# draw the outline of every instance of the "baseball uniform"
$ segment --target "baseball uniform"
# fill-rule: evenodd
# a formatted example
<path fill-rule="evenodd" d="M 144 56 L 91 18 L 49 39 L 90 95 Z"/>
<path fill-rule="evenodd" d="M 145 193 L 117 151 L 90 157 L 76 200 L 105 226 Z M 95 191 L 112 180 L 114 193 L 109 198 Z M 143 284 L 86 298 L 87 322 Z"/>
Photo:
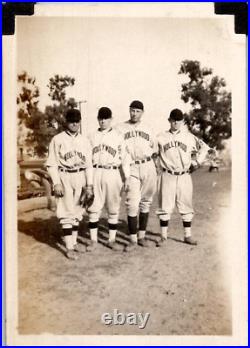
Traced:
<path fill-rule="evenodd" d="M 177 131 L 173 131 L 171 130 L 160 133 L 157 137 L 158 145 L 159 164 L 161 171 L 158 182 L 159 208 L 156 213 L 159 215 L 164 239 L 167 239 L 167 232 L 168 222 L 176 204 L 178 210 L 182 217 L 185 235 L 185 239 L 191 237 L 191 223 L 194 212 L 192 200 L 193 187 L 190 173 L 190 169 L 192 161 L 192 154 L 196 152 L 196 160 L 200 165 L 204 160 L 208 152 L 209 148 L 206 144 L 191 133 L 183 126 Z"/>
<path fill-rule="evenodd" d="M 129 189 L 127 193 L 126 202 L 128 218 L 128 227 L 132 243 L 136 244 L 139 238 L 142 246 L 146 246 L 145 239 L 145 235 L 148 217 L 154 194 L 156 190 L 156 184 L 157 178 L 155 165 L 152 156 L 157 150 L 156 140 L 152 132 L 151 128 L 142 121 L 134 124 L 129 120 L 124 123 L 117 126 L 119 130 L 123 133 L 125 143 L 131 156 L 131 160 L 129 184 Z M 137 217 L 139 211 L 139 231 L 137 237 Z"/>
<path fill-rule="evenodd" d="M 74 134 L 66 130 L 53 137 L 53 138 L 49 146 L 49 154 L 46 163 L 49 173 L 52 179 L 53 185 L 61 184 L 64 192 L 62 197 L 57 198 L 57 209 L 56 213 L 62 227 L 65 238 L 66 248 L 70 250 L 73 248 L 76 243 L 79 221 L 82 219 L 83 209 L 80 203 L 80 198 L 82 190 L 87 184 L 91 186 L 92 166 L 92 156 L 91 147 L 88 139 L 84 136 L 78 133 Z"/>
<path fill-rule="evenodd" d="M 98 225 L 100 215 L 105 205 L 108 213 L 109 239 L 108 246 L 113 249 L 117 249 L 115 242 L 121 198 L 121 193 L 123 184 L 122 179 L 126 180 L 129 176 L 130 170 L 130 156 L 121 133 L 111 127 L 112 117 L 112 111 L 107 107 L 101 107 L 98 111 L 98 120 L 100 127 L 94 134 L 90 135 L 90 142 L 92 149 L 92 157 L 94 176 L 93 175 L 94 193 L 94 203 L 88 208 L 89 218 L 89 224 L 91 243 L 87 248 L 87 251 L 93 251 L 98 245 L 97 241 Z"/>

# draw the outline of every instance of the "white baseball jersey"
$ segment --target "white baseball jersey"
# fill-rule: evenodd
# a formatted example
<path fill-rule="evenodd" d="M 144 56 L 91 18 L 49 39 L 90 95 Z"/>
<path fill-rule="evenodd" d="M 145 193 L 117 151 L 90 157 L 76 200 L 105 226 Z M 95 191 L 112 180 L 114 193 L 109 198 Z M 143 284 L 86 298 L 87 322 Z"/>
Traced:
<path fill-rule="evenodd" d="M 194 135 L 185 129 L 182 129 L 176 132 L 172 132 L 171 130 L 160 133 L 157 137 L 158 144 L 159 150 L 159 159 L 161 167 L 169 170 L 179 172 L 186 171 L 190 168 L 192 157 L 190 156 L 194 153 L 198 153 L 196 159 L 200 165 L 204 160 L 208 152 L 209 148 L 203 141 L 199 139 Z"/>
<path fill-rule="evenodd" d="M 90 144 L 88 138 L 78 133 L 74 135 L 66 130 L 54 136 L 49 146 L 49 155 L 46 162 L 46 166 L 50 168 L 50 173 L 54 185 L 60 183 L 60 177 L 58 169 L 59 167 L 67 169 L 72 169 L 85 168 L 92 167 L 92 152 Z"/>
<path fill-rule="evenodd" d="M 89 136 L 90 142 L 92 149 L 92 157 L 93 165 L 98 165 L 109 166 L 111 165 L 119 167 L 122 165 L 124 169 L 125 173 L 124 173 L 127 178 L 129 175 L 129 169 L 131 158 L 129 153 L 128 148 L 124 142 L 122 134 L 115 129 L 111 128 L 110 129 L 101 131 L 100 129 L 93 134 Z"/>
<path fill-rule="evenodd" d="M 124 140 L 128 147 L 129 152 L 131 155 L 133 161 L 137 160 L 141 160 L 147 157 L 151 157 L 153 153 L 157 152 L 157 144 L 154 136 L 150 127 L 148 126 L 142 121 L 140 123 L 136 124 L 131 123 L 129 120 L 121 124 L 117 125 L 117 129 L 124 135 Z"/>

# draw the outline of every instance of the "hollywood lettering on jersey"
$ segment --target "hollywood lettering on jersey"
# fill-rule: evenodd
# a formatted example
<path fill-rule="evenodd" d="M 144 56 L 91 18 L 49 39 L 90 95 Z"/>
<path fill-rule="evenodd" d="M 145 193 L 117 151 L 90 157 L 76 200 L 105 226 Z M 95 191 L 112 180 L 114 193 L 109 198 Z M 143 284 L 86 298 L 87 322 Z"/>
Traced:
<path fill-rule="evenodd" d="M 136 137 L 140 137 L 148 141 L 150 140 L 150 138 L 149 134 L 146 133 L 142 131 L 136 130 L 134 131 L 130 131 L 126 132 L 124 136 L 124 140 L 128 140 L 128 139 Z"/>
<path fill-rule="evenodd" d="M 93 155 L 101 151 L 105 151 L 109 153 L 112 157 L 116 157 L 115 156 L 117 152 L 115 149 L 108 145 L 104 144 L 99 144 L 99 145 L 94 147 L 93 150 Z"/>
<path fill-rule="evenodd" d="M 185 152 L 187 152 L 187 145 L 186 145 L 183 143 L 179 141 L 172 141 L 162 146 L 161 144 L 160 147 L 162 151 L 162 148 L 164 152 L 165 152 L 171 148 L 176 147 L 174 148 L 178 147 L 180 148 Z"/>
<path fill-rule="evenodd" d="M 60 157 L 62 158 L 66 161 L 71 158 L 78 156 L 83 162 L 86 162 L 86 158 L 81 152 L 74 150 L 76 151 L 70 151 L 64 154 L 63 157 L 61 154 Z"/>

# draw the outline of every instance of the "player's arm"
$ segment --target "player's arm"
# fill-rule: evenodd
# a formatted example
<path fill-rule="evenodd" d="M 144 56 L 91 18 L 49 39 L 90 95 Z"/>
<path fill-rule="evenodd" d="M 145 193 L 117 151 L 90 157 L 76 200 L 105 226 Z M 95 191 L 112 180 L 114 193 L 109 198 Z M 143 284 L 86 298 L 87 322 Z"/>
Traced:
<path fill-rule="evenodd" d="M 53 138 L 49 146 L 48 156 L 47 160 L 45 164 L 52 181 L 53 185 L 53 190 L 55 194 L 56 197 L 62 197 L 64 193 L 59 174 L 58 169 L 57 149 L 55 138 Z"/>
<path fill-rule="evenodd" d="M 159 146 L 158 137 L 156 137 L 153 144 L 153 151 L 152 158 L 154 162 L 156 169 L 157 175 L 161 174 L 161 170 L 159 154 Z"/>
<path fill-rule="evenodd" d="M 92 156 L 92 147 L 90 142 L 87 138 L 86 143 L 86 168 L 85 172 L 86 176 L 86 186 L 89 187 L 93 187 L 93 173 Z"/>
<path fill-rule="evenodd" d="M 195 149 L 197 152 L 197 156 L 196 161 L 198 165 L 199 166 L 204 162 L 208 153 L 210 149 L 210 148 L 204 141 L 200 139 L 195 136 L 194 137 L 195 145 Z"/>
<path fill-rule="evenodd" d="M 128 191 L 129 189 L 129 184 L 130 170 L 130 166 L 132 161 L 131 156 L 129 152 L 128 147 L 125 145 L 123 141 L 121 141 L 120 149 L 121 161 L 121 166 L 125 180 L 124 185 L 124 191 Z"/>

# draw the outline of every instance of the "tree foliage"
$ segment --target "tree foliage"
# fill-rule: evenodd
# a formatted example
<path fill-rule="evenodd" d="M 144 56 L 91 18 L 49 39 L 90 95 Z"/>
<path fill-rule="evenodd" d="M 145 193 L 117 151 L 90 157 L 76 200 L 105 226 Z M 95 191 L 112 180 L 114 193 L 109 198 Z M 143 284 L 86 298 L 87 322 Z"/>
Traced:
<path fill-rule="evenodd" d="M 17 77 L 20 90 L 17 97 L 18 111 L 18 120 L 20 145 L 29 148 L 33 148 L 33 153 L 39 157 L 43 157 L 47 154 L 48 146 L 52 138 L 52 137 L 64 129 L 64 116 L 67 109 L 76 107 L 77 105 L 76 101 L 72 98 L 67 99 L 66 92 L 66 88 L 74 85 L 75 79 L 71 77 L 56 75 L 50 79 L 48 84 L 49 92 L 48 94 L 54 103 L 50 106 L 46 106 L 44 113 L 38 108 L 39 98 L 39 89 L 36 85 L 36 80 L 24 72 Z"/>
<path fill-rule="evenodd" d="M 209 68 L 202 68 L 199 61 L 186 60 L 181 63 L 179 74 L 183 74 L 187 76 L 189 80 L 188 82 L 182 84 L 182 91 L 181 98 L 186 103 L 190 103 L 191 110 L 187 115 L 187 122 L 192 132 L 199 136 L 211 147 L 215 147 L 219 150 L 223 148 L 223 140 L 228 139 L 231 135 L 231 93 L 226 90 L 226 83 L 224 79 L 217 76 L 213 76 L 213 71 Z"/>

